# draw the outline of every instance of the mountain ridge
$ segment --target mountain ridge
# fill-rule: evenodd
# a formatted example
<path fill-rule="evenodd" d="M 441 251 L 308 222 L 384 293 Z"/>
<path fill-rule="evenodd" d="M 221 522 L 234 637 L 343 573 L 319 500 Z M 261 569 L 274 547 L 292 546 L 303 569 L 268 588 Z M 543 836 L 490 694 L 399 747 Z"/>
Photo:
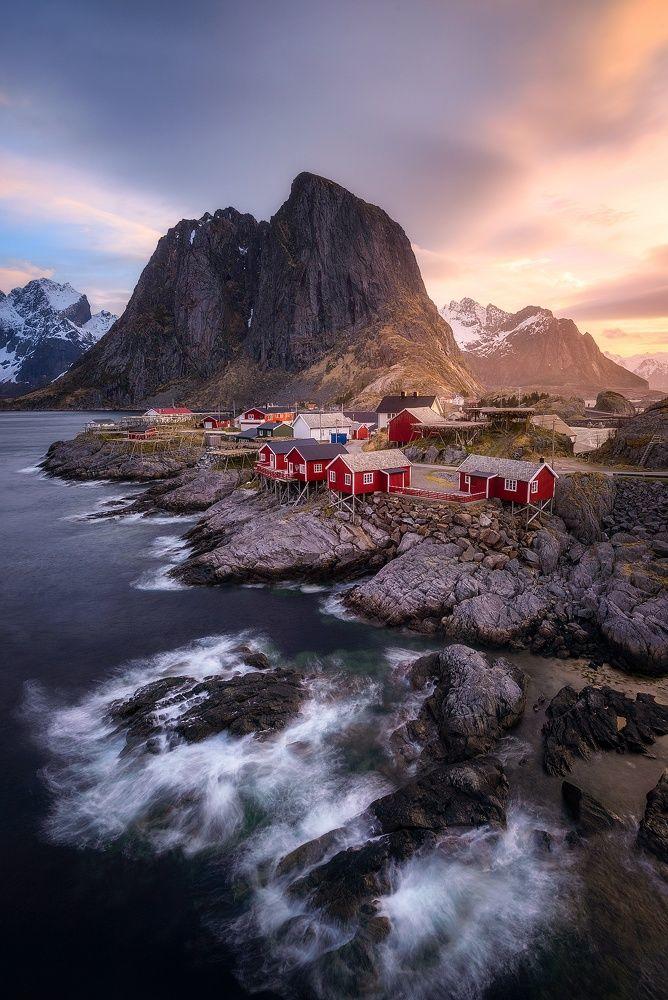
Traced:
<path fill-rule="evenodd" d="M 472 370 L 485 385 L 491 388 L 508 386 L 579 390 L 597 390 L 607 388 L 647 389 L 646 381 L 605 356 L 589 333 L 581 333 L 572 319 L 556 317 L 552 311 L 543 307 L 530 305 L 514 313 L 507 312 L 491 304 L 484 306 L 465 296 L 461 301 L 453 300 L 439 311 L 453 329 L 453 334 Z"/>
<path fill-rule="evenodd" d="M 116 317 L 105 309 L 92 316 L 87 296 L 76 290 L 69 283 L 61 284 L 49 278 L 37 278 L 13 289 L 7 295 L 0 290 L 0 394 L 12 395 L 42 386 L 58 378 L 87 350 L 109 330 Z"/>
<path fill-rule="evenodd" d="M 248 401 L 277 394 L 287 398 L 346 399 L 363 398 L 366 388 L 379 378 L 389 378 L 393 388 L 478 392 L 479 384 L 465 365 L 451 331 L 428 296 L 409 241 L 403 229 L 380 208 L 362 200 L 331 180 L 303 172 L 293 180 L 288 198 L 267 223 L 230 207 L 177 223 L 161 239 L 141 275 L 125 311 L 108 333 L 56 385 L 27 396 L 16 405 L 36 407 L 130 406 L 171 399 L 207 407 L 224 400 Z"/>

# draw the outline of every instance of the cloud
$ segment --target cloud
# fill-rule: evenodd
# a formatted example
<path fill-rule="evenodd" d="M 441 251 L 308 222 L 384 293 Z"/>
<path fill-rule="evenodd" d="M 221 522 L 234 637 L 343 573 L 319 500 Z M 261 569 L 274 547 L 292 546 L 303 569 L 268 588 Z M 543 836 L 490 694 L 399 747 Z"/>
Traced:
<path fill-rule="evenodd" d="M 644 265 L 626 274 L 589 288 L 586 294 L 570 301 L 569 306 L 580 319 L 617 319 L 668 316 L 668 245 L 660 245 L 648 251 Z"/>
<path fill-rule="evenodd" d="M 95 182 L 74 169 L 23 158 L 6 157 L 0 167 L 0 204 L 11 218 L 20 222 L 39 219 L 46 224 L 56 221 L 76 231 L 76 239 L 93 250 L 117 253 L 143 260 L 152 252 L 162 232 L 153 223 L 162 219 L 164 226 L 174 221 L 174 215 L 161 206 L 149 202 L 127 191 L 114 189 Z"/>
<path fill-rule="evenodd" d="M 19 261 L 8 261 L 0 265 L 0 289 L 7 292 L 16 287 L 24 285 L 31 280 L 42 277 L 52 277 L 56 269 L 41 266 L 25 260 Z"/>

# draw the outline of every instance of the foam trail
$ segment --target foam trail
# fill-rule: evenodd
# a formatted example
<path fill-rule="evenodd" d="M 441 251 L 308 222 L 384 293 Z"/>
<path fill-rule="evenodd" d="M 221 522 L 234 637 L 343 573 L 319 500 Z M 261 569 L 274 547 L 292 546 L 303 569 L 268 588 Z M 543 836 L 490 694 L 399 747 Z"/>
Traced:
<path fill-rule="evenodd" d="M 149 549 L 149 556 L 154 559 L 159 559 L 163 561 L 159 567 L 145 572 L 131 585 L 137 590 L 178 590 L 187 589 L 185 585 L 171 576 L 170 572 L 183 558 L 187 550 L 187 543 L 178 535 L 165 535 L 156 537 Z"/>

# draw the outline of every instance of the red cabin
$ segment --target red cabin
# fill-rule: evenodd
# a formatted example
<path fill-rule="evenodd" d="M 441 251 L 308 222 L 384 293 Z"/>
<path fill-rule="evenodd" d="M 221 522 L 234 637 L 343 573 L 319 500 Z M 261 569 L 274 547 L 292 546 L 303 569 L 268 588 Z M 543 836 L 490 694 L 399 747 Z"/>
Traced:
<path fill-rule="evenodd" d="M 258 471 L 262 472 L 262 468 L 277 471 L 287 471 L 287 455 L 294 447 L 294 440 L 277 440 L 269 439 L 259 448 L 258 455 Z"/>
<path fill-rule="evenodd" d="M 304 483 L 317 482 L 324 482 L 327 477 L 327 466 L 332 460 L 341 455 L 347 454 L 347 449 L 342 444 L 326 443 L 305 439 L 292 444 L 291 450 L 287 453 L 286 458 L 288 473 L 300 482 Z"/>
<path fill-rule="evenodd" d="M 128 427 L 127 434 L 128 440 L 136 440 L 138 441 L 147 440 L 155 437 L 156 432 L 156 428 L 152 426 L 138 425 Z"/>
<path fill-rule="evenodd" d="M 411 482 L 411 463 L 401 451 L 393 449 L 341 455 L 331 461 L 327 466 L 327 480 L 329 489 L 342 494 L 349 494 L 354 496 L 378 492 L 389 492 L 391 487 L 409 487 Z"/>
<path fill-rule="evenodd" d="M 203 418 L 200 425 L 204 430 L 226 429 L 230 427 L 231 423 L 229 419 L 208 415 Z"/>
<path fill-rule="evenodd" d="M 521 504 L 541 505 L 553 499 L 558 475 L 543 459 L 539 462 L 521 461 L 470 454 L 458 468 L 460 492 L 472 494 L 481 494 L 486 498 L 494 498 Z"/>

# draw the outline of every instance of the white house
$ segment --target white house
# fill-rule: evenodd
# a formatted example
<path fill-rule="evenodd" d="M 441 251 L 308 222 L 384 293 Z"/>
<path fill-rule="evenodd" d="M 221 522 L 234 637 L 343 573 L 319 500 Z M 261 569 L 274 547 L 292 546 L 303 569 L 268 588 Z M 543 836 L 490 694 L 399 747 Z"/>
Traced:
<path fill-rule="evenodd" d="M 337 442 L 342 444 L 350 437 L 353 421 L 341 412 L 327 412 L 311 411 L 298 413 L 292 424 L 295 439 L 304 439 L 309 438 L 316 441 L 332 441 L 333 436 L 345 436 L 344 440 Z"/>
<path fill-rule="evenodd" d="M 163 423 L 186 422 L 194 418 L 194 414 L 190 409 L 182 407 L 169 407 L 165 408 L 149 408 L 144 415 L 145 419 L 155 422 Z"/>

